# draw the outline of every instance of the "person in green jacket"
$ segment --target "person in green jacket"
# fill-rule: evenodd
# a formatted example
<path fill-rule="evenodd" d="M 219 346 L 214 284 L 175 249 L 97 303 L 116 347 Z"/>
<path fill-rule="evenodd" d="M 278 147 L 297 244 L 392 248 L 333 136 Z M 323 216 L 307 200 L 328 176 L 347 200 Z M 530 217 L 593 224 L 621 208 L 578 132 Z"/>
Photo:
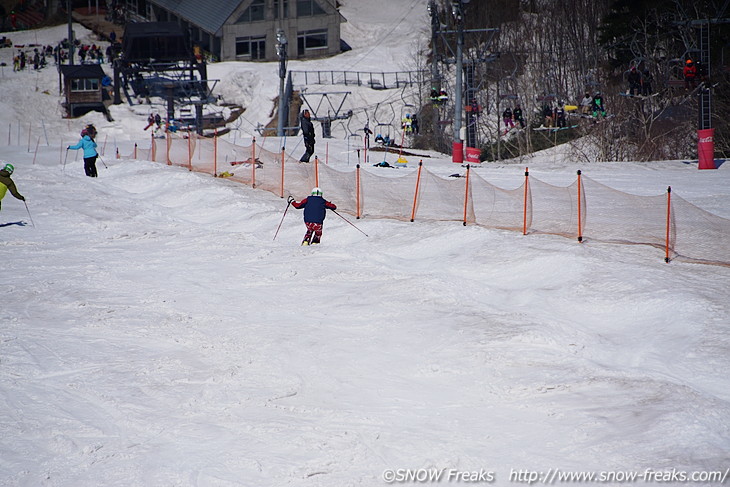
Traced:
<path fill-rule="evenodd" d="M 10 176 L 11 176 L 14 170 L 14 166 L 12 164 L 6 163 L 0 171 L 0 210 L 1 208 L 1 203 L 8 190 L 16 198 L 22 201 L 25 201 L 25 197 L 20 194 L 17 190 L 16 186 Z"/>

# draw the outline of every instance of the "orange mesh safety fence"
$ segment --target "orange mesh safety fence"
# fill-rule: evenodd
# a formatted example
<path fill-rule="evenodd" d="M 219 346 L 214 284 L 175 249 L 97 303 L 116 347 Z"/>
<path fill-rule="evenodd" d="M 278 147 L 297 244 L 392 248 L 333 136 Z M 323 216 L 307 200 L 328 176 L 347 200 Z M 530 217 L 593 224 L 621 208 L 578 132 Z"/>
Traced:
<path fill-rule="evenodd" d="M 224 175 L 232 180 L 285 197 L 291 194 L 298 198 L 305 196 L 317 184 L 324 189 L 328 200 L 336 202 L 339 210 L 361 217 L 412 220 L 460 221 L 487 227 L 533 234 L 553 234 L 584 241 L 648 245 L 664 250 L 668 259 L 690 262 L 730 266 L 730 221 L 701 209 L 676 195 L 640 196 L 613 189 L 579 173 L 575 182 L 566 187 L 552 185 L 525 174 L 524 183 L 512 190 L 496 187 L 471 170 L 469 177 L 445 178 L 436 175 L 420 164 L 417 171 L 376 174 L 358 166 L 353 170 L 343 171 L 322 163 L 302 163 L 280 151 L 276 152 L 263 149 L 255 143 L 245 148 L 217 138 L 171 134 L 165 138 L 152 138 L 148 148 L 137 146 L 132 154 L 120 154 L 120 158 L 149 160 L 179 166 L 217 176 Z"/>

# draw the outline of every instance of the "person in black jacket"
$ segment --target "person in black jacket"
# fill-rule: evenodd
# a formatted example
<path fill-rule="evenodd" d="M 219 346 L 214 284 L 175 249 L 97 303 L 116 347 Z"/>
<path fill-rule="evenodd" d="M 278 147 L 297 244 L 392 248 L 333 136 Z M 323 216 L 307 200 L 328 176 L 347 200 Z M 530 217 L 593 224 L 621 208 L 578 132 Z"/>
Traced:
<path fill-rule="evenodd" d="M 314 153 L 315 139 L 315 135 L 314 128 L 309 110 L 305 109 L 300 117 L 300 124 L 305 146 L 305 153 L 301 156 L 300 162 L 309 162 L 310 158 Z"/>
<path fill-rule="evenodd" d="M 337 206 L 322 197 L 322 191 L 318 186 L 312 189 L 311 196 L 305 198 L 298 203 L 292 196 L 289 196 L 288 201 L 291 205 L 298 209 L 304 209 L 304 220 L 307 230 L 301 245 L 319 244 L 321 240 L 323 224 L 326 214 L 326 209 L 336 210 Z"/>

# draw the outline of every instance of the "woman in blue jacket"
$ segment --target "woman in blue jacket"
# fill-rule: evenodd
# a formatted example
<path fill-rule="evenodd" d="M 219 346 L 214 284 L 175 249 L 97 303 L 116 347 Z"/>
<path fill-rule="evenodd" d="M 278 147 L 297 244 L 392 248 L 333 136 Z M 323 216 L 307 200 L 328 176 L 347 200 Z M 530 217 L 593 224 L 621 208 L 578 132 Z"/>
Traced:
<path fill-rule="evenodd" d="M 67 147 L 67 150 L 72 149 L 74 150 L 83 149 L 84 153 L 84 167 L 86 175 L 90 177 L 97 177 L 96 160 L 98 154 L 96 150 L 97 145 L 94 139 L 97 133 L 95 127 L 92 125 L 88 125 L 82 132 L 82 139 L 75 145 Z"/>

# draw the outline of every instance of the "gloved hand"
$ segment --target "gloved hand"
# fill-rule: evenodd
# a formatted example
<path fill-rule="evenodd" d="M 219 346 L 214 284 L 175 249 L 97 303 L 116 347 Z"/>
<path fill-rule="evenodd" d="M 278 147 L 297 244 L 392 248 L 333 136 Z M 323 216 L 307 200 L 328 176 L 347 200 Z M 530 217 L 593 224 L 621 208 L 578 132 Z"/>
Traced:
<path fill-rule="evenodd" d="M 289 204 L 293 204 L 291 203 L 295 202 L 295 200 L 291 195 L 289 195 L 287 200 Z"/>
<path fill-rule="evenodd" d="M 21 196 L 20 199 L 21 201 L 25 201 L 26 200 L 24 196 Z"/>

